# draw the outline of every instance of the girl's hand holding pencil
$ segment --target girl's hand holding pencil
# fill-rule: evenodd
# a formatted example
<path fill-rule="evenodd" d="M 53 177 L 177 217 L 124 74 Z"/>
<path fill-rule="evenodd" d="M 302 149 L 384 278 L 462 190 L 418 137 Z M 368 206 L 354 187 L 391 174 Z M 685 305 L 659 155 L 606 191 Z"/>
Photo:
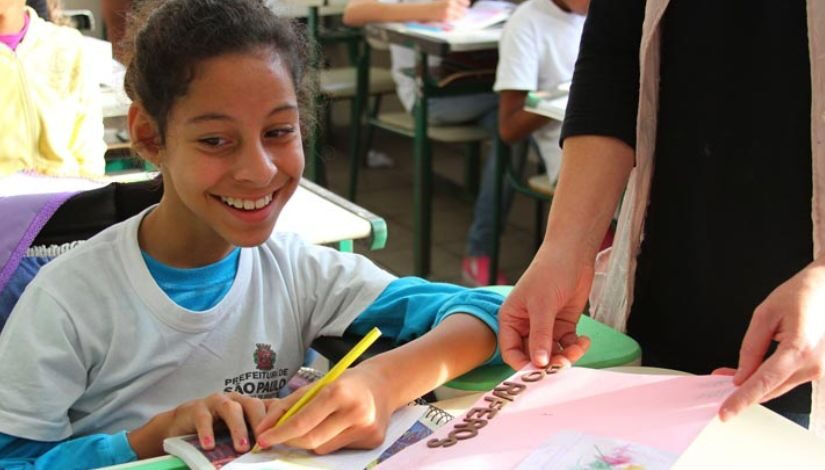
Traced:
<path fill-rule="evenodd" d="M 383 442 L 385 431 L 395 406 L 386 393 L 387 387 L 382 387 L 383 376 L 372 372 L 367 362 L 354 369 L 346 370 L 382 333 L 375 327 L 343 358 L 325 376 L 314 383 L 300 389 L 285 399 L 273 401 L 268 407 L 266 415 L 255 428 L 258 446 L 266 448 L 279 444 L 312 450 L 319 454 L 325 454 L 343 447 L 356 448 L 373 448 Z"/>

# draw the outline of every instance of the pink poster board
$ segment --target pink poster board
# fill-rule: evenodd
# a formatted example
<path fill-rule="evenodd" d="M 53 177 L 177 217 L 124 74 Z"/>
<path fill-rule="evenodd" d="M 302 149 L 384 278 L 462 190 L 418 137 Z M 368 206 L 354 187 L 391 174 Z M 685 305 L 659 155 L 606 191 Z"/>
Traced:
<path fill-rule="evenodd" d="M 413 445 L 382 464 L 379 469 L 406 469 L 471 468 L 476 469 L 589 468 L 597 460 L 605 468 L 627 468 L 636 465 L 646 469 L 669 468 L 716 414 L 721 403 L 734 389 L 730 376 L 679 376 L 631 374 L 573 367 L 549 375 L 528 366 L 479 399 L 469 411 L 438 430 L 431 438 Z"/>

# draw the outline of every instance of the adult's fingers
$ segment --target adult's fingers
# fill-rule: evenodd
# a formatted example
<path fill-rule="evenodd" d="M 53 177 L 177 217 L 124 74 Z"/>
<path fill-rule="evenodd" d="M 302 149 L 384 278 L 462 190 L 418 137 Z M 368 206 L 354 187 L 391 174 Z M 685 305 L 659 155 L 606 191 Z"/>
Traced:
<path fill-rule="evenodd" d="M 553 334 L 555 319 L 555 312 L 535 312 L 531 315 L 530 322 L 529 345 L 531 362 L 539 367 L 545 367 L 549 364 L 550 354 L 554 341 Z"/>
<path fill-rule="evenodd" d="M 734 384 L 742 384 L 759 368 L 763 361 L 767 352 L 774 334 L 775 325 L 770 316 L 770 312 L 763 304 L 756 308 L 742 342 L 739 354 L 739 362 L 734 379 Z"/>
<path fill-rule="evenodd" d="M 720 408 L 720 418 L 724 421 L 733 417 L 747 407 L 760 402 L 787 381 L 797 368 L 796 354 L 789 348 L 781 346 L 732 394 L 724 401 Z"/>
<path fill-rule="evenodd" d="M 515 327 L 505 324 L 500 324 L 499 335 L 499 346 L 504 362 L 517 371 L 530 362 L 530 359 L 525 349 L 525 344 L 523 336 Z"/>

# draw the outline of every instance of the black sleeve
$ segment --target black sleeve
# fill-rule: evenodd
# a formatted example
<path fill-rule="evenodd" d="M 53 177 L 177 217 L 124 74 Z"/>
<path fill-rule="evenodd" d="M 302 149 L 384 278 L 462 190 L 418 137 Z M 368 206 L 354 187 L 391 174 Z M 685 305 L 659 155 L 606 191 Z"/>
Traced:
<path fill-rule="evenodd" d="M 561 141 L 570 136 L 581 135 L 601 135 L 615 137 L 635 148 L 636 132 L 636 122 L 639 94 L 639 55 L 645 0 L 592 0 L 584 27 L 562 131 Z"/>
<path fill-rule="evenodd" d="M 34 9 L 39 17 L 47 21 L 51 21 L 50 12 L 48 7 L 47 0 L 27 0 L 26 2 L 27 6 L 29 6 Z"/>

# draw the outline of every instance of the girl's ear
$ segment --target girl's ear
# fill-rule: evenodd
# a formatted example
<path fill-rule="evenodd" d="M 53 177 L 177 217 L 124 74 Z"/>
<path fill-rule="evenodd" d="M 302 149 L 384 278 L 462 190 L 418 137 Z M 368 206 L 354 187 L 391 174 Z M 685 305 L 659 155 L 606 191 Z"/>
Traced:
<path fill-rule="evenodd" d="M 132 142 L 133 149 L 143 158 L 158 167 L 160 166 L 161 137 L 156 124 L 140 104 L 133 102 L 130 107 L 127 118 L 128 120 L 128 127 Z"/>

